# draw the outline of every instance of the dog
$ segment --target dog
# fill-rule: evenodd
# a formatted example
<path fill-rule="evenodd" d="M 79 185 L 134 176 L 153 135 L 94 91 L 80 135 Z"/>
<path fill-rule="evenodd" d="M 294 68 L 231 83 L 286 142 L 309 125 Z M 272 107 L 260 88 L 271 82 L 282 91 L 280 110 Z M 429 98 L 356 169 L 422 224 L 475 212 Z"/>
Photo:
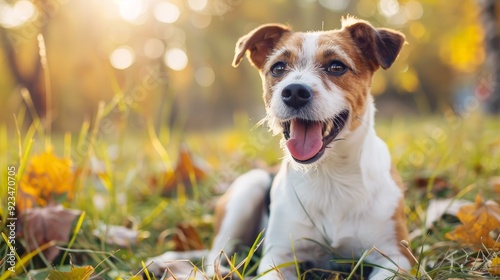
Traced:
<path fill-rule="evenodd" d="M 342 29 L 316 32 L 294 32 L 287 26 L 279 24 L 266 24 L 258 27 L 239 39 L 236 45 L 233 66 L 237 67 L 245 55 L 261 75 L 266 113 L 265 119 L 272 133 L 283 135 L 281 143 L 285 157 L 274 179 L 264 170 L 253 170 L 239 177 L 217 203 L 215 211 L 215 236 L 212 247 L 205 259 L 207 274 L 228 273 L 225 269 L 211 266 L 218 263 L 221 251 L 231 254 L 239 243 L 251 245 L 260 231 L 264 228 L 263 255 L 258 268 L 259 279 L 299 279 L 296 263 L 311 268 L 331 269 L 334 258 L 355 258 L 374 265 L 367 279 L 384 279 L 409 270 L 413 264 L 411 252 L 399 243 L 408 239 L 404 210 L 404 191 L 402 181 L 394 167 L 386 144 L 377 135 L 374 128 L 375 106 L 370 92 L 371 78 L 378 68 L 387 69 L 393 64 L 405 42 L 405 36 L 398 31 L 374 27 L 366 21 L 352 17 L 342 18 Z M 170 252 L 167 256 L 156 258 L 156 262 L 181 257 L 178 253 Z M 266 200 L 272 180 L 269 212 L 266 208 Z"/>

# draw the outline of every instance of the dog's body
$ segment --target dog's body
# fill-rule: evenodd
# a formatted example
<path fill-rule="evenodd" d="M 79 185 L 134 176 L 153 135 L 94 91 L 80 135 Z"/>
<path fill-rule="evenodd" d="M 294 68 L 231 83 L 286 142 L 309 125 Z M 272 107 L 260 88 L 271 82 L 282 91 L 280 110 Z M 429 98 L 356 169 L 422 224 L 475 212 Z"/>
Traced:
<path fill-rule="evenodd" d="M 407 239 L 404 212 L 402 184 L 398 174 L 391 166 L 391 157 L 385 144 L 376 134 L 374 128 L 374 104 L 369 91 L 373 73 L 380 67 L 386 69 L 394 62 L 404 42 L 404 35 L 388 29 L 376 29 L 364 21 L 347 18 L 340 30 L 305 33 L 293 32 L 286 26 L 275 24 L 261 26 L 240 39 L 237 45 L 234 66 L 238 65 L 245 53 L 262 76 L 268 124 L 273 131 L 285 135 L 282 144 L 287 155 L 272 185 L 269 220 L 264 203 L 271 180 L 269 174 L 256 170 L 246 174 L 236 180 L 228 193 L 221 200 L 216 210 L 216 237 L 205 264 L 214 264 L 221 250 L 231 253 L 234 248 L 231 242 L 236 241 L 251 244 L 261 228 L 265 228 L 263 255 L 258 270 L 259 275 L 265 273 L 260 279 L 298 279 L 294 264 L 276 269 L 280 264 L 302 262 L 316 268 L 332 268 L 332 258 L 360 258 L 364 252 L 377 248 L 365 256 L 364 261 L 376 265 L 368 279 L 385 279 L 401 269 L 408 270 L 411 266 L 410 256 L 399 241 Z"/>

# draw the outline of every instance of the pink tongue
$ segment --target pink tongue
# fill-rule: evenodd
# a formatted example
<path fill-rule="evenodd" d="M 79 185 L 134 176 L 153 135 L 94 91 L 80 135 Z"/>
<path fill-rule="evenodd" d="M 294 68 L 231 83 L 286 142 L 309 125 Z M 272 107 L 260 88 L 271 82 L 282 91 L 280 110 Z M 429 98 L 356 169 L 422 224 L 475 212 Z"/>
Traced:
<path fill-rule="evenodd" d="M 298 160 L 304 161 L 310 159 L 320 152 L 323 144 L 322 137 L 322 126 L 320 122 L 307 123 L 301 120 L 295 119 L 291 121 L 290 128 L 290 139 L 286 143 L 288 149 L 293 157 Z"/>

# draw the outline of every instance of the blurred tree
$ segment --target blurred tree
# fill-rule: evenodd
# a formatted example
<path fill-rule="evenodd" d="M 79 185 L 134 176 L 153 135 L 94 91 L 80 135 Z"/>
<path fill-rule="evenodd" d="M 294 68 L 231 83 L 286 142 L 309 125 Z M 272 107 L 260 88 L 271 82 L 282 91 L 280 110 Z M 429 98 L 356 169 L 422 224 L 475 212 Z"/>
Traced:
<path fill-rule="evenodd" d="M 486 67 L 489 74 L 489 101 L 490 99 L 489 109 L 495 113 L 500 113 L 500 35 L 499 20 L 497 14 L 500 8 L 500 1 L 496 0 L 478 0 L 481 11 L 481 17 L 485 35 L 484 42 L 486 53 Z"/>
<path fill-rule="evenodd" d="M 46 112 L 46 94 L 45 90 L 42 70 L 42 66 L 39 53 L 37 37 L 38 33 L 47 36 L 50 17 L 47 17 L 42 24 L 31 24 L 19 26 L 10 29 L 0 26 L 0 37 L 2 44 L 2 48 L 8 64 L 11 74 L 18 85 L 26 88 L 29 92 L 34 105 L 37 112 L 40 117 L 44 116 Z M 41 0 L 36 2 L 38 10 L 44 11 L 48 10 L 47 1 Z"/>
<path fill-rule="evenodd" d="M 372 93 L 376 96 L 380 114 L 428 113 L 450 108 L 474 98 L 474 88 L 478 83 L 478 74 L 486 60 L 498 69 L 500 64 L 489 58 L 489 54 L 498 51 L 498 39 L 488 39 L 491 34 L 480 20 L 489 18 L 489 26 L 498 21 L 498 0 L 462 0 L 450 5 L 447 1 L 424 0 L 293 0 L 118 0 L 112 1 L 90 0 L 0 0 L 0 46 L 5 56 L 0 55 L 0 70 L 11 74 L 0 76 L 0 102 L 19 105 L 16 88 L 20 85 L 29 89 L 38 111 L 43 114 L 45 102 L 43 82 L 35 34 L 45 34 L 50 71 L 54 112 L 55 129 L 77 131 L 84 118 L 94 115 L 97 102 L 102 100 L 118 104 L 109 115 L 115 124 L 143 126 L 146 119 L 156 119 L 156 126 L 171 125 L 189 128 L 210 128 L 232 124 L 234 114 L 244 110 L 254 123 L 264 116 L 259 75 L 247 62 L 243 63 L 239 69 L 232 69 L 231 64 L 235 43 L 240 36 L 263 23 L 276 22 L 288 24 L 296 31 L 339 29 L 341 16 L 351 14 L 370 21 L 374 26 L 393 28 L 405 33 L 408 42 L 397 61 L 388 71 L 378 71 L 373 80 Z M 488 16 L 481 16 L 478 3 L 489 3 Z M 10 116 L 19 110 L 13 106 L 0 113 L 0 117 Z M 12 25 L 12 16 L 20 11 L 22 22 Z M 27 13 L 29 5 L 33 5 L 35 12 Z M 484 47 L 486 41 L 491 43 L 487 52 Z"/>

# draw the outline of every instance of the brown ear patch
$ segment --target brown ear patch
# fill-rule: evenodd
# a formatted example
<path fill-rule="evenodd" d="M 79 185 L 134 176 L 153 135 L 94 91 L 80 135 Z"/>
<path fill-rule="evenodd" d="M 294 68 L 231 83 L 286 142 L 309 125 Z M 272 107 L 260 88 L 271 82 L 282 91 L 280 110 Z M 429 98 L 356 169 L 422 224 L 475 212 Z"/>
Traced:
<path fill-rule="evenodd" d="M 248 49 L 248 57 L 250 61 L 256 68 L 261 69 L 265 63 L 267 56 L 271 53 L 275 46 L 279 41 L 283 34 L 290 32 L 290 30 L 287 26 L 279 24 L 265 24 L 267 25 L 262 25 L 240 38 L 237 43 L 235 49 L 235 56 L 232 64 L 234 67 L 238 66 Z"/>
<path fill-rule="evenodd" d="M 393 63 L 397 57 L 405 41 L 405 37 L 402 33 L 390 29 L 380 28 L 375 28 L 365 21 L 348 18 L 343 24 L 343 29 L 347 30 L 355 43 L 366 58 L 373 62 L 373 65 L 375 69 L 379 66 L 385 69 L 389 68 Z"/>

